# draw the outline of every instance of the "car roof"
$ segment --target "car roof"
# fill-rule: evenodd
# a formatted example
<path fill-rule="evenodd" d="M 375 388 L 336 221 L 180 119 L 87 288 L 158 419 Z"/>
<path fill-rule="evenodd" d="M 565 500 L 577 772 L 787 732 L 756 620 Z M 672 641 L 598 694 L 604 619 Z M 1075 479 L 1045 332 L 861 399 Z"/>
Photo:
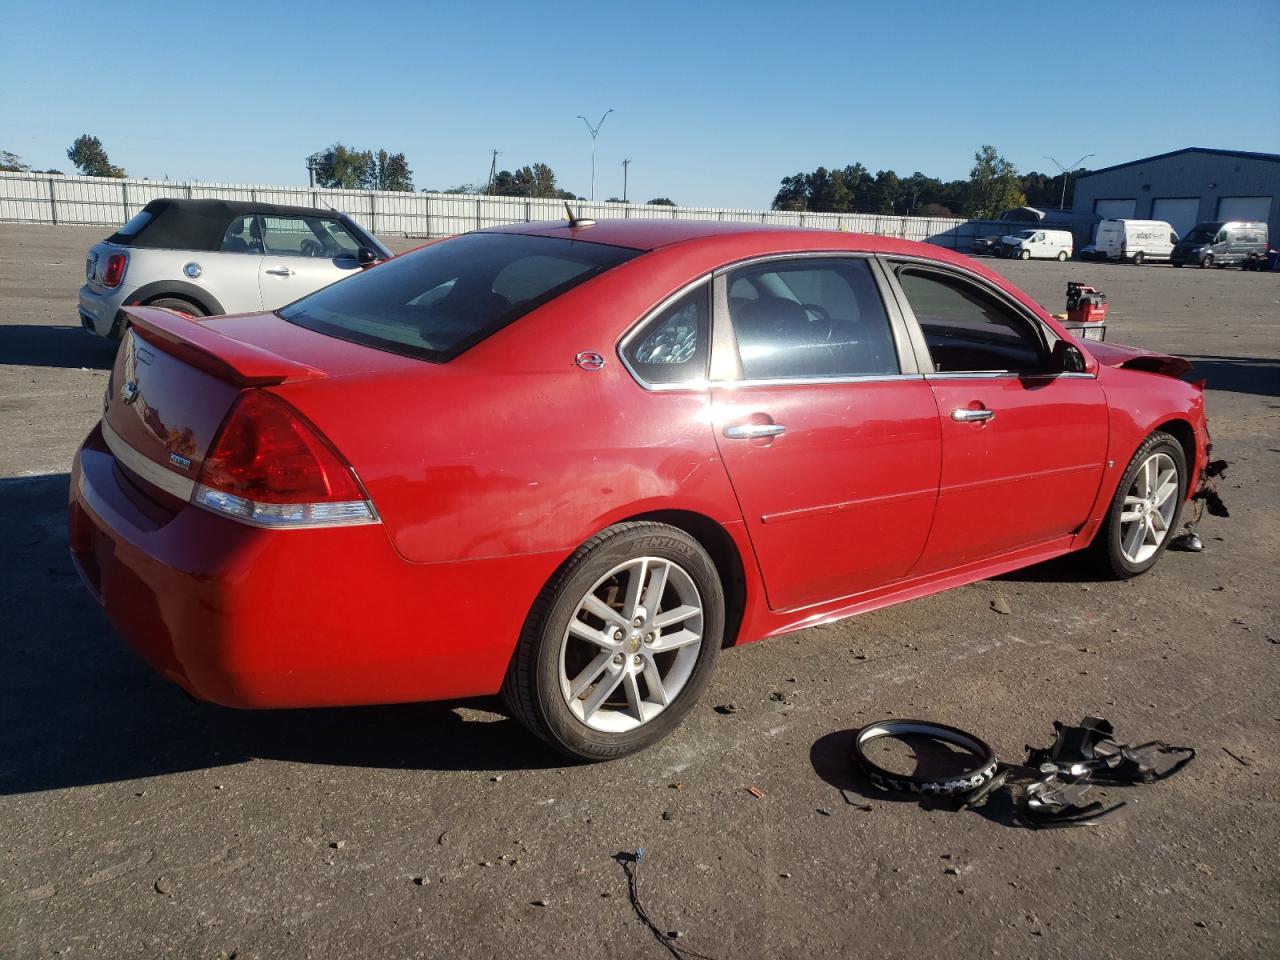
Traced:
<path fill-rule="evenodd" d="M 144 209 L 154 214 L 162 210 L 171 209 L 206 217 L 225 217 L 229 220 L 234 217 L 254 213 L 276 216 L 316 216 L 334 219 L 343 215 L 332 208 L 325 209 L 314 207 L 286 205 L 263 202 L 213 199 L 159 198 L 148 203 Z"/>
<path fill-rule="evenodd" d="M 578 240 L 650 251 L 677 244 L 718 246 L 729 240 L 739 249 L 758 239 L 763 252 L 788 248 L 801 251 L 841 250 L 921 256 L 951 262 L 968 262 L 963 258 L 942 246 L 884 236 L 792 226 L 768 225 L 733 221 L 609 219 L 576 227 L 565 221 L 522 223 L 493 227 L 479 232 L 530 235 Z"/>

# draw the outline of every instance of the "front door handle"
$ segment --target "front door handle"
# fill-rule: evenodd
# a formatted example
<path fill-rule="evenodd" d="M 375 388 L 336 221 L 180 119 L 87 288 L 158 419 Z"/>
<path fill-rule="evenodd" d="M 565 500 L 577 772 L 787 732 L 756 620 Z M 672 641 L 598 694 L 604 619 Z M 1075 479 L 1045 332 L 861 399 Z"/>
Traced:
<path fill-rule="evenodd" d="M 728 439 L 757 439 L 777 436 L 783 434 L 786 429 L 785 425 L 774 423 L 745 423 L 724 427 L 723 434 Z"/>
<path fill-rule="evenodd" d="M 990 410 L 982 409 L 973 409 L 962 408 L 951 411 L 951 417 L 954 421 L 961 422 L 983 422 L 991 420 L 995 417 L 995 412 Z"/>
<path fill-rule="evenodd" d="M 278 266 L 264 270 L 267 274 L 284 277 L 286 277 L 294 275 L 295 271 L 285 266 Z"/>

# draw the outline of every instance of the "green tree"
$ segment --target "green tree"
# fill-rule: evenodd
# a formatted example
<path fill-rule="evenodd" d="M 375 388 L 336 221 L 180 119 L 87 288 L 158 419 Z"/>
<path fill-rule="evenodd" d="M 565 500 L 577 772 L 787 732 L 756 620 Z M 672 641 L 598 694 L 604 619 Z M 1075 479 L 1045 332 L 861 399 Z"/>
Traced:
<path fill-rule="evenodd" d="M 1022 191 L 1017 171 L 1013 164 L 1000 156 L 993 145 L 984 145 L 975 154 L 975 163 L 970 173 L 969 198 L 969 214 L 976 219 L 995 219 L 1005 210 L 1025 205 L 1026 198 Z"/>
<path fill-rule="evenodd" d="M 546 163 L 535 163 L 518 168 L 514 171 L 504 170 L 498 172 L 494 175 L 493 182 L 484 192 L 490 195 L 576 200 L 581 199 L 571 192 L 562 189 L 558 186 L 554 172 Z"/>
<path fill-rule="evenodd" d="M 658 197 L 645 202 L 649 205 L 676 206 L 675 202 L 669 198 L 665 197 Z"/>
<path fill-rule="evenodd" d="M 772 210 L 802 211 L 807 209 L 809 185 L 808 176 L 801 171 L 793 176 L 783 178 L 779 189 L 772 203 Z"/>
<path fill-rule="evenodd" d="M 371 178 L 375 190 L 412 192 L 414 188 L 411 170 L 403 153 L 390 154 L 384 149 L 380 149 L 373 159 Z"/>
<path fill-rule="evenodd" d="M 6 150 L 0 151 L 0 171 L 9 172 L 27 172 L 30 168 L 19 156 Z"/>
<path fill-rule="evenodd" d="M 308 166 L 314 173 L 316 186 L 334 189 L 372 189 L 376 175 L 376 163 L 372 152 L 356 150 L 336 142 L 329 147 L 308 157 Z"/>
<path fill-rule="evenodd" d="M 123 178 L 127 175 L 123 169 L 112 164 L 99 138 L 88 134 L 81 134 L 67 151 L 67 156 L 77 167 L 82 175 L 102 177 Z"/>

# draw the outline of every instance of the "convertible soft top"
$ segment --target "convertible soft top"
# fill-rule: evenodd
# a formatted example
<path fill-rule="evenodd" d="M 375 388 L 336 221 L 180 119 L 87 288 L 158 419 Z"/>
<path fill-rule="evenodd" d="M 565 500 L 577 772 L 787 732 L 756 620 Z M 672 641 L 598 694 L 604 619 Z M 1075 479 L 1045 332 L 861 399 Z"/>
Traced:
<path fill-rule="evenodd" d="M 150 214 L 150 219 L 138 230 L 128 233 L 119 231 L 107 238 L 106 242 L 131 247 L 214 251 L 219 250 L 229 224 L 236 218 L 251 214 L 270 216 L 302 216 L 335 220 L 342 219 L 342 215 L 335 211 L 309 207 L 213 199 L 193 199 L 161 198 L 148 203 L 142 212 Z"/>

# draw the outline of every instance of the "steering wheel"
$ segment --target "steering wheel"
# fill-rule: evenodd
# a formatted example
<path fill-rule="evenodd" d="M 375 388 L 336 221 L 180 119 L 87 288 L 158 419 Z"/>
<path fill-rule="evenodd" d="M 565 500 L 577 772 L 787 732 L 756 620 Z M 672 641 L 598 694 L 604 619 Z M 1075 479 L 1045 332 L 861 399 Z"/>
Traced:
<path fill-rule="evenodd" d="M 301 244 L 301 255 L 309 257 L 318 257 L 323 255 L 323 248 L 319 242 L 312 238 L 304 238 Z"/>
<path fill-rule="evenodd" d="M 830 312 L 823 306 L 813 303 L 801 303 L 801 307 L 810 317 L 810 323 L 813 329 L 820 334 L 820 341 L 829 342 L 833 334 L 834 328 Z"/>

